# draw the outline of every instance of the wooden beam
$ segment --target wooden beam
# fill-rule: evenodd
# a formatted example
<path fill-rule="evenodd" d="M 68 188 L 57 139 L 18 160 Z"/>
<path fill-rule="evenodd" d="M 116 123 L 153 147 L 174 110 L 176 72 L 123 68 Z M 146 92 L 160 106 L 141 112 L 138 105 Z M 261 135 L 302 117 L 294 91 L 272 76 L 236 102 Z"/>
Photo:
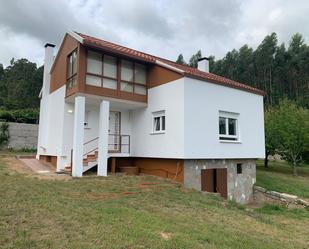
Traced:
<path fill-rule="evenodd" d="M 111 172 L 114 173 L 116 172 L 116 158 L 114 157 L 112 158 L 111 167 Z"/>

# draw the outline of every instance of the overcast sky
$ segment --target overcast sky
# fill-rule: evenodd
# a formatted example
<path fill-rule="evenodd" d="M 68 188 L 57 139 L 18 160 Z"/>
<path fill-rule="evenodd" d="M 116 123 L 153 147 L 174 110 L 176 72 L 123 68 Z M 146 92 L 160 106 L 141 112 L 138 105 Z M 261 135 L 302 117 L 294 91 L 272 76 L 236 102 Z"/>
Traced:
<path fill-rule="evenodd" d="M 302 33 L 307 42 L 309 38 L 309 0 L 242 0 L 159 0 L 155 1 L 135 0 L 0 0 L 0 63 L 7 66 L 11 58 L 26 58 L 41 65 L 43 61 L 44 46 L 46 42 L 53 43 L 59 47 L 64 34 L 67 30 L 74 30 L 139 50 L 173 60 L 177 58 L 178 54 L 183 53 L 186 60 L 200 48 L 204 56 L 213 55 L 220 59 L 229 50 L 240 47 L 246 43 L 255 48 L 268 33 L 277 32 L 280 42 L 288 42 L 291 35 L 297 32 Z"/>

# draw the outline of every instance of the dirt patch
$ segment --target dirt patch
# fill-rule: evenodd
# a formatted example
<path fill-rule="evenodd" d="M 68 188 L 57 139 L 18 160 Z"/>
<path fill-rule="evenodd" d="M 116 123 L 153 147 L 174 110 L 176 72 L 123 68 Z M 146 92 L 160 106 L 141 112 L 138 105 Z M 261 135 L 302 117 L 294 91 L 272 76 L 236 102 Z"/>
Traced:
<path fill-rule="evenodd" d="M 162 238 L 166 240 L 170 239 L 172 235 L 170 234 L 172 233 L 161 232 L 159 233 Z"/>
<path fill-rule="evenodd" d="M 9 169 L 16 172 L 24 174 L 27 176 L 34 177 L 39 179 L 43 179 L 50 180 L 50 179 L 55 180 L 67 180 L 72 178 L 71 176 L 67 175 L 60 175 L 56 174 L 54 168 L 50 167 L 46 164 L 44 164 L 44 170 L 40 171 L 44 173 L 45 174 L 41 174 L 33 170 L 22 161 L 12 156 L 8 157 L 4 157 L 1 159 L 7 167 Z M 50 172 L 49 174 L 46 170 L 47 167 Z"/>

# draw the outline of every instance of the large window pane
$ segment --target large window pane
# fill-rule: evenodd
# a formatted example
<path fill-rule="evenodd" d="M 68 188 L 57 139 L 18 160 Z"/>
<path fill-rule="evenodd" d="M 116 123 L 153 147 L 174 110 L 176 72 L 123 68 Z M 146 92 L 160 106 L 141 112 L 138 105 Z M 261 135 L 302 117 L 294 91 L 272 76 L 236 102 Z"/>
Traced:
<path fill-rule="evenodd" d="M 113 89 L 117 89 L 117 81 L 115 80 L 104 78 L 103 79 L 103 87 L 106 88 Z"/>
<path fill-rule="evenodd" d="M 94 76 L 90 75 L 87 75 L 86 78 L 86 83 L 87 85 L 91 85 L 101 87 L 102 85 L 102 79 L 99 77 Z"/>
<path fill-rule="evenodd" d="M 226 133 L 226 118 L 222 117 L 219 117 L 219 134 L 225 135 Z"/>
<path fill-rule="evenodd" d="M 134 92 L 137 94 L 146 95 L 146 87 L 138 85 L 135 85 L 134 88 Z"/>
<path fill-rule="evenodd" d="M 116 78 L 117 76 L 117 63 L 116 58 L 111 56 L 105 55 L 104 56 L 104 68 L 103 73 L 104 71 L 104 76 L 110 77 L 112 78 Z"/>
<path fill-rule="evenodd" d="M 162 131 L 165 131 L 165 116 L 163 116 L 161 117 L 162 121 Z"/>
<path fill-rule="evenodd" d="M 121 62 L 121 80 L 130 81 L 132 82 L 133 80 L 133 63 L 129 61 L 123 60 Z"/>
<path fill-rule="evenodd" d="M 121 82 L 121 91 L 132 92 L 133 92 L 133 84 L 125 82 Z"/>
<path fill-rule="evenodd" d="M 160 131 L 160 117 L 155 117 L 154 120 L 154 131 Z"/>
<path fill-rule="evenodd" d="M 94 52 L 92 51 L 88 51 L 87 60 L 87 72 L 90 73 L 101 75 L 102 75 L 102 55 L 99 53 Z"/>
<path fill-rule="evenodd" d="M 227 135 L 236 135 L 236 119 L 229 118 L 228 121 L 228 126 L 229 134 Z"/>
<path fill-rule="evenodd" d="M 68 71 L 68 77 L 72 76 L 73 72 L 72 71 L 72 67 L 73 61 L 72 60 L 72 56 L 71 54 L 68 58 L 68 63 L 67 67 Z"/>
<path fill-rule="evenodd" d="M 77 54 L 75 50 L 72 54 L 72 74 L 75 74 L 77 71 Z"/>
<path fill-rule="evenodd" d="M 142 84 L 146 84 L 146 67 L 144 65 L 136 63 L 135 66 L 135 82 L 138 83 Z"/>

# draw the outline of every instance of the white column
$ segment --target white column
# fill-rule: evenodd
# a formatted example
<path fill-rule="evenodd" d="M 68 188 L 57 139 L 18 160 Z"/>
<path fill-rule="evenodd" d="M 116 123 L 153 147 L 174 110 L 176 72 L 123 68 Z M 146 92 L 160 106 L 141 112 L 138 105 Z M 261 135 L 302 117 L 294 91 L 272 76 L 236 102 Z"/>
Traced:
<path fill-rule="evenodd" d="M 98 169 L 97 174 L 100 176 L 107 176 L 108 146 L 108 138 L 109 118 L 109 110 L 110 102 L 108 101 L 102 101 L 100 105 L 100 109 L 99 128 L 99 134 L 98 155 Z"/>
<path fill-rule="evenodd" d="M 75 177 L 82 177 L 83 169 L 83 154 L 84 132 L 84 127 L 85 105 L 85 97 L 81 96 L 76 96 L 75 99 L 74 121 L 73 142 L 73 159 L 72 176 Z"/>

